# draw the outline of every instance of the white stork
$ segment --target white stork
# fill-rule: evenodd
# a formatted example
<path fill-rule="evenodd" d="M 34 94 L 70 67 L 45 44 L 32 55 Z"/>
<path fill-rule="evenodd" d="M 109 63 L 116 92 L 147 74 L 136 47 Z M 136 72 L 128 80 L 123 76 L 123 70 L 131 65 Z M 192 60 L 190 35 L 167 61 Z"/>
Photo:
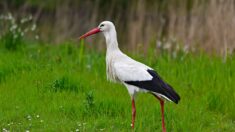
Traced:
<path fill-rule="evenodd" d="M 99 26 L 91 30 L 85 34 L 78 38 L 82 39 L 93 34 L 100 32 L 104 34 L 106 41 L 107 50 L 106 51 L 106 69 L 107 79 L 112 81 L 121 83 L 125 85 L 131 97 L 132 101 L 132 122 L 131 126 L 134 128 L 135 117 L 136 113 L 135 102 L 135 95 L 139 92 L 147 92 L 152 94 L 160 101 L 162 116 L 162 131 L 164 132 L 166 131 L 164 123 L 164 100 L 172 101 L 177 104 L 180 100 L 180 96 L 176 93 L 170 85 L 163 81 L 159 75 L 153 69 L 146 65 L 136 61 L 126 55 L 119 49 L 117 39 L 116 31 L 115 27 L 113 23 L 109 21 L 102 21 Z"/>

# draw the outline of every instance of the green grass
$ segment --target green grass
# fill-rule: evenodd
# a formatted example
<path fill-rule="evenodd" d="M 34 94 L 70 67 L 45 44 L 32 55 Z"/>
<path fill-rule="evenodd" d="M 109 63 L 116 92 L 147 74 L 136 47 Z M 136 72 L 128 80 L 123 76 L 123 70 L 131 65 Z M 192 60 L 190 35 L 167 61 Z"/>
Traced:
<path fill-rule="evenodd" d="M 131 131 L 131 101 L 127 91 L 124 86 L 106 81 L 105 66 L 105 54 L 90 50 L 84 50 L 83 46 L 77 47 L 67 44 L 59 46 L 45 46 L 32 45 L 22 50 L 13 52 L 0 49 L 0 126 L 1 130 L 6 129 L 12 131 L 74 131 L 78 130 L 83 131 Z M 161 76 L 174 87 L 181 97 L 181 102 L 177 105 L 173 103 L 166 103 L 165 113 L 166 123 L 166 127 L 168 131 L 186 132 L 191 131 L 199 132 L 224 131 L 235 131 L 235 61 L 234 57 L 229 57 L 225 64 L 220 57 L 208 56 L 204 54 L 192 55 L 181 55 L 174 59 L 166 55 L 158 55 L 152 54 L 147 56 L 136 55 L 132 57 L 149 65 L 158 71 Z M 161 119 L 159 102 L 151 95 L 142 93 L 138 95 L 136 102 L 137 112 L 135 131 L 161 131 Z"/>

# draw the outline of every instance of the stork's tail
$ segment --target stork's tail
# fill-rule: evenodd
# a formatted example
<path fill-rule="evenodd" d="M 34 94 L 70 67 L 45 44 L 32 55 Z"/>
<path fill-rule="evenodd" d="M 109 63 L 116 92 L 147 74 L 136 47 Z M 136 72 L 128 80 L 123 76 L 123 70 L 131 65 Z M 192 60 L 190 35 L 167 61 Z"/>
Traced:
<path fill-rule="evenodd" d="M 180 97 L 169 84 L 166 84 L 166 88 L 165 86 L 166 89 L 164 95 L 172 101 L 177 104 L 178 104 L 179 100 L 180 102 Z"/>

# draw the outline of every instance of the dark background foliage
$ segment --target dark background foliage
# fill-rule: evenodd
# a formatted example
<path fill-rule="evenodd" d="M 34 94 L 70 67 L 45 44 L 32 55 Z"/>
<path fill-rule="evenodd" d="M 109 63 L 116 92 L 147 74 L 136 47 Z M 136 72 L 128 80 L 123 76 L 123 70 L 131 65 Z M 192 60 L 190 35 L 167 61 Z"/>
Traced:
<path fill-rule="evenodd" d="M 11 12 L 16 17 L 21 17 L 30 14 L 33 16 L 33 21 L 37 23 L 41 39 L 44 41 L 49 41 L 55 43 L 60 43 L 64 41 L 76 39 L 79 35 L 96 26 L 103 20 L 108 20 L 113 21 L 116 26 L 118 33 L 118 37 L 120 45 L 125 47 L 129 50 L 142 50 L 147 51 L 148 47 L 156 45 L 157 41 L 160 41 L 164 43 L 175 41 L 186 47 L 193 49 L 202 49 L 211 52 L 215 51 L 220 54 L 234 53 L 235 43 L 235 0 L 210 0 L 206 1 L 202 0 L 131 0 L 65 0 L 50 0 L 46 1 L 36 0 L 0 0 L 0 10 L 1 14 Z M 100 37 L 92 39 L 99 43 L 104 43 L 104 39 Z M 97 48 L 103 49 L 105 45 L 100 44 Z"/>

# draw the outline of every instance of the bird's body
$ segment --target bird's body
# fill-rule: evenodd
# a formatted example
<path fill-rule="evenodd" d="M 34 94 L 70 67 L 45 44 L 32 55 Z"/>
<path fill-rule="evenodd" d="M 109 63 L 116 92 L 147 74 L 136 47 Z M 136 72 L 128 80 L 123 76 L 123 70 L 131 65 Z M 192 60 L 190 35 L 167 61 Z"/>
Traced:
<path fill-rule="evenodd" d="M 106 21 L 104 21 L 96 28 L 87 33 L 80 37 L 80 38 L 84 38 L 95 33 L 99 32 L 103 32 L 104 36 L 105 36 L 107 49 L 106 52 L 106 69 L 107 79 L 112 81 L 121 83 L 125 85 L 132 99 L 132 127 L 134 127 L 135 115 L 135 95 L 139 92 L 148 92 L 152 94 L 159 99 L 160 103 L 161 103 L 162 113 L 162 123 L 163 131 L 165 131 L 163 111 L 164 101 L 165 99 L 173 102 L 178 103 L 180 99 L 179 95 L 175 92 L 171 86 L 162 80 L 160 76 L 150 67 L 144 64 L 134 60 L 126 55 L 119 49 L 117 40 L 116 31 L 115 27 L 112 22 Z"/>
<path fill-rule="evenodd" d="M 127 87 L 129 94 L 133 97 L 135 97 L 136 93 L 143 92 L 150 92 L 159 97 L 159 98 L 166 99 L 170 101 L 174 101 L 174 102 L 178 103 L 179 97 L 175 97 L 175 99 L 170 99 L 174 97 L 168 97 L 167 93 L 164 92 L 164 90 L 169 90 L 166 92 L 168 92 L 172 91 L 171 86 L 163 81 L 159 76 L 153 69 L 146 65 L 142 63 L 136 61 L 129 57 L 123 53 L 118 49 L 116 51 L 106 55 L 106 72 L 108 80 L 110 80 L 114 82 L 118 82 L 123 84 Z M 174 96 L 178 96 L 176 93 L 172 93 L 177 95 Z"/>
<path fill-rule="evenodd" d="M 108 32 L 104 33 L 106 40 L 107 51 L 106 52 L 106 71 L 107 79 L 110 80 L 114 82 L 118 82 L 123 84 L 127 87 L 129 94 L 133 97 L 139 92 L 150 92 L 161 98 L 168 99 L 166 100 L 173 101 L 163 93 L 161 93 L 161 89 L 158 88 L 163 87 L 169 85 L 167 84 L 160 78 L 158 80 L 154 79 L 155 83 L 159 83 L 158 85 L 156 84 L 154 85 L 153 79 L 155 75 L 156 79 L 158 76 L 156 72 L 153 69 L 146 65 L 137 61 L 136 61 L 125 54 L 119 49 L 117 40 L 116 31 L 114 25 L 111 23 L 109 24 L 113 26 L 113 27 L 111 31 L 113 32 Z M 143 82 L 147 83 L 151 86 L 146 87 L 142 87 L 141 84 Z M 151 71 L 154 75 L 150 75 L 152 74 L 148 72 Z M 162 86 L 160 86 L 161 84 L 162 82 Z M 105 22 L 108 23 L 110 22 Z"/>
<path fill-rule="evenodd" d="M 146 79 L 150 79 L 153 77 L 148 74 L 145 74 L 145 75 L 141 72 L 145 72 L 148 68 L 149 69 L 151 68 L 147 66 L 132 59 L 123 53 L 119 50 L 115 52 L 114 52 L 111 54 L 107 54 L 106 57 L 106 69 L 107 79 L 112 81 L 114 82 L 118 82 L 124 84 L 127 88 L 130 95 L 134 96 L 135 94 L 136 93 L 140 91 L 147 92 L 147 90 L 131 85 L 130 85 L 125 81 L 137 80 L 141 80 L 141 78 L 138 78 L 145 76 Z"/>

